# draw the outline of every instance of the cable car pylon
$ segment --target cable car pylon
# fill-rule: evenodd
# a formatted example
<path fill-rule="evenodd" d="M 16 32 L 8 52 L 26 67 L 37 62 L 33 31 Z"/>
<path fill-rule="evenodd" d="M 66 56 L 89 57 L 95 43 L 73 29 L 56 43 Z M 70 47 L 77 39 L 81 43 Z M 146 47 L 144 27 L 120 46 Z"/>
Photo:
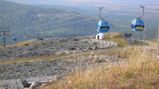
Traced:
<path fill-rule="evenodd" d="M 1 31 L 0 33 L 2 33 L 2 37 L 1 38 L 3 42 L 3 46 L 5 49 L 6 45 L 6 41 L 7 39 L 6 36 L 9 35 L 7 34 L 11 32 L 9 31 Z"/>

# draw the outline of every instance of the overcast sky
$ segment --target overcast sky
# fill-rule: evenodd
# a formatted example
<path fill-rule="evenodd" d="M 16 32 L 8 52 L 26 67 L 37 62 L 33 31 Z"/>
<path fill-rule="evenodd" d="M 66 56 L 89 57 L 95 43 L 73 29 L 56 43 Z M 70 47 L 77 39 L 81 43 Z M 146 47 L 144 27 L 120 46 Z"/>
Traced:
<path fill-rule="evenodd" d="M 105 4 L 105 5 L 111 3 L 116 3 L 120 4 L 118 3 L 123 4 L 121 3 L 128 4 L 149 4 L 147 3 L 153 4 L 157 4 L 155 3 L 159 4 L 159 1 L 157 0 L 9 0 L 11 1 L 23 3 L 34 4 L 47 4 L 51 5 L 52 4 L 57 4 L 55 3 L 60 4 L 93 4 L 91 5 L 96 4 L 102 5 Z"/>
<path fill-rule="evenodd" d="M 39 5 L 56 5 L 71 6 L 75 6 L 90 7 L 98 7 L 102 6 L 106 8 L 107 10 L 111 9 L 112 10 L 119 10 L 124 9 L 129 10 L 133 8 L 137 9 L 140 5 L 145 5 L 145 6 L 149 12 L 158 12 L 159 10 L 159 0 L 9 0 L 12 1 L 20 3 L 32 4 Z"/>

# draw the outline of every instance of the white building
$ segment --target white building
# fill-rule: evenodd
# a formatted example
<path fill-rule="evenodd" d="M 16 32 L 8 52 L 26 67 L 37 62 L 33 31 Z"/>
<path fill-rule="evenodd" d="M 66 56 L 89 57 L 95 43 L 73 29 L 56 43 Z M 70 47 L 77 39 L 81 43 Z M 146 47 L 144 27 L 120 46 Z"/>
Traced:
<path fill-rule="evenodd" d="M 96 39 L 100 40 L 104 39 L 104 34 L 103 33 L 99 33 L 96 35 Z"/>

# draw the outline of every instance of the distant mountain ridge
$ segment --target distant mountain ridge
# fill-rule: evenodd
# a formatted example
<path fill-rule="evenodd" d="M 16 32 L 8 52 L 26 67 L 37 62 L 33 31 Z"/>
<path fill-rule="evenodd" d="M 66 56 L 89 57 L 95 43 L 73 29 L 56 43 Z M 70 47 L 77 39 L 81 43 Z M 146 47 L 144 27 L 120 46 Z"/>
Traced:
<path fill-rule="evenodd" d="M 96 25 L 98 21 L 97 17 L 98 13 L 91 13 L 91 12 L 96 9 L 91 9 L 87 10 L 73 7 L 63 6 L 35 5 L 20 4 L 12 2 L 5 0 L 0 0 L 0 31 L 4 30 L 8 30 L 15 34 L 18 38 L 19 41 L 42 37 L 42 38 L 59 37 L 68 37 L 77 36 L 90 35 L 94 35 L 97 33 L 96 30 Z M 111 27 L 110 31 L 113 32 L 123 32 L 121 33 L 127 32 L 131 32 L 130 26 L 132 18 L 130 15 L 126 16 L 114 15 L 111 13 L 107 13 L 106 16 L 106 20 L 110 21 Z M 154 17 L 148 17 L 146 14 L 145 19 L 145 23 L 149 25 L 147 26 L 146 27 L 146 39 L 152 39 L 157 38 L 157 29 L 158 17 L 151 15 Z M 133 36 L 138 39 L 142 39 L 142 33 L 136 33 L 138 32 L 134 33 L 133 32 Z M 11 37 L 7 37 L 11 39 L 8 40 L 12 40 Z M 1 41 L 0 39 L 0 45 L 2 42 Z M 105 15 L 103 12 L 103 16 Z"/>
<path fill-rule="evenodd" d="M 8 30 L 16 34 L 18 38 L 23 40 L 24 35 L 25 36 L 29 39 L 39 37 L 57 37 L 72 36 L 76 36 L 94 34 L 95 32 L 96 26 L 95 22 L 97 21 L 95 19 L 81 14 L 72 10 L 59 8 L 57 7 L 53 8 L 46 8 L 38 6 L 27 5 L 14 3 L 12 2 L 1 0 L 0 3 L 0 27 L 1 27 L 0 31 L 4 30 Z"/>

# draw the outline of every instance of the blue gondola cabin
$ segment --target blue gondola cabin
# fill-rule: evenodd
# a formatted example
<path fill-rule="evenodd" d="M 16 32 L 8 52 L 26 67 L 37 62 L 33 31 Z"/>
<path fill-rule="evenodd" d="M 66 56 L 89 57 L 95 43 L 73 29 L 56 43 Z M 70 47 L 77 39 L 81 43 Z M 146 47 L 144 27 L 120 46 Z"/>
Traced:
<path fill-rule="evenodd" d="M 144 21 L 140 18 L 136 18 L 138 19 L 135 19 L 132 21 L 131 28 L 133 31 L 143 31 L 145 26 L 144 25 Z"/>
<path fill-rule="evenodd" d="M 100 20 L 97 25 L 97 32 L 103 33 L 108 32 L 110 28 L 110 24 L 106 21 Z"/>

